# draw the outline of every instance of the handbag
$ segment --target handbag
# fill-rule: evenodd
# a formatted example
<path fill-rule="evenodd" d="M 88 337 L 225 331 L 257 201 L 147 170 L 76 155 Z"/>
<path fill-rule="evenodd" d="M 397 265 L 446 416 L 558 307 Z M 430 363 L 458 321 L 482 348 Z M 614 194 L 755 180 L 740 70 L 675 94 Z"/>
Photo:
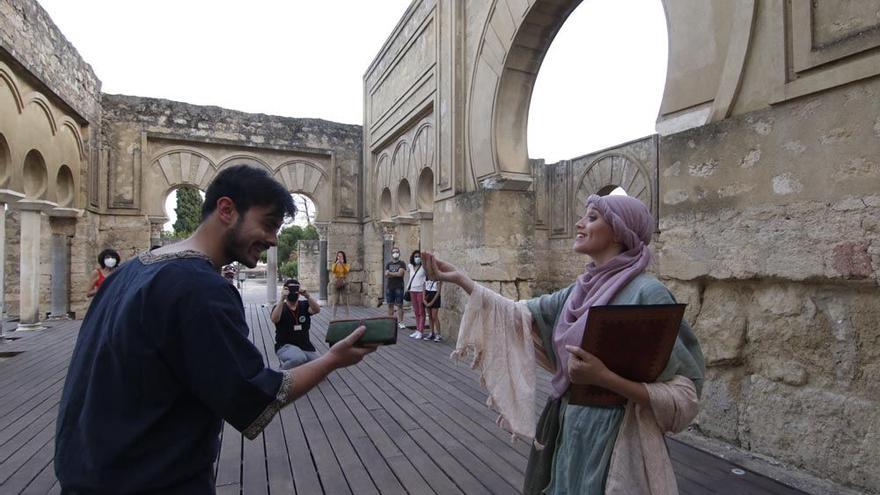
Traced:
<path fill-rule="evenodd" d="M 413 279 L 414 279 L 416 274 L 421 270 L 422 266 L 423 265 L 419 265 L 419 266 L 410 279 L 409 283 L 405 292 L 404 293 L 403 297 L 404 301 L 410 302 L 411 300 L 410 290 L 412 283 Z"/>
<path fill-rule="evenodd" d="M 335 289 L 340 290 L 345 288 L 346 284 L 346 282 L 344 278 L 336 278 L 334 281 L 334 285 Z"/>
<path fill-rule="evenodd" d="M 336 320 L 330 322 L 326 333 L 325 340 L 331 346 L 336 343 L 345 338 L 361 325 L 366 326 L 366 331 L 362 337 L 357 341 L 357 344 L 379 344 L 388 345 L 397 343 L 397 336 L 398 322 L 397 318 L 381 317 L 377 318 L 372 318 L 356 320 Z"/>

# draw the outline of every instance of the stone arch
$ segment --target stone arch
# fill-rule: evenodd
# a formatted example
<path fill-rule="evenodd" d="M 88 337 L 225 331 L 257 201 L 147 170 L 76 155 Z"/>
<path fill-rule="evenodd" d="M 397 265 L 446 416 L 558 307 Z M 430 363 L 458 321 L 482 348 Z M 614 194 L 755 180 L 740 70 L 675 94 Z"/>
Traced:
<path fill-rule="evenodd" d="M 164 152 L 154 159 L 151 166 L 158 167 L 166 183 L 164 189 L 166 194 L 178 186 L 185 185 L 195 187 L 201 190 L 206 190 L 208 185 L 216 173 L 217 168 L 207 156 L 197 151 L 186 148 L 179 148 Z"/>
<path fill-rule="evenodd" d="M 0 132 L 0 188 L 6 188 L 12 175 L 12 164 L 11 151 L 4 135 Z"/>
<path fill-rule="evenodd" d="M 58 128 L 57 122 L 47 99 L 42 94 L 35 92 L 30 92 L 25 99 L 25 108 L 32 104 L 36 105 L 44 114 L 49 124 L 53 136 L 57 134 Z"/>
<path fill-rule="evenodd" d="M 271 166 L 259 157 L 253 154 L 245 153 L 238 153 L 226 156 L 219 160 L 216 169 L 218 172 L 224 168 L 232 165 L 241 164 L 245 164 L 258 167 L 261 167 L 267 170 L 270 174 L 274 172 Z"/>
<path fill-rule="evenodd" d="M 397 214 L 401 216 L 408 216 L 412 210 L 412 198 L 410 185 L 407 179 L 401 179 L 397 188 Z"/>
<path fill-rule="evenodd" d="M 282 163 L 273 174 L 286 188 L 292 194 L 301 194 L 312 200 L 317 210 L 316 220 L 321 221 L 328 221 L 332 216 L 331 201 L 331 194 L 327 172 L 318 164 L 306 159 L 298 158 Z"/>
<path fill-rule="evenodd" d="M 528 112 L 535 81 L 543 59 L 560 28 L 582 0 L 493 0 L 478 43 L 468 97 L 467 120 L 467 145 L 472 183 L 476 186 L 486 181 L 500 187 L 514 189 L 526 189 L 531 184 L 531 170 L 528 159 L 527 140 Z"/>
<path fill-rule="evenodd" d="M 424 167 L 421 171 L 418 178 L 417 187 L 417 206 L 418 210 L 424 212 L 433 211 L 434 193 L 434 175 L 433 170 L 429 167 Z"/>
<path fill-rule="evenodd" d="M 391 180 L 396 180 L 408 177 L 408 169 L 409 165 L 408 160 L 409 143 L 405 139 L 401 139 L 395 146 L 392 156 L 390 168 Z"/>
<path fill-rule="evenodd" d="M 575 206 L 572 210 L 575 216 L 580 215 L 587 198 L 590 194 L 606 194 L 617 187 L 623 188 L 628 195 L 639 199 L 644 203 L 656 214 L 654 203 L 652 182 L 650 173 L 642 168 L 638 161 L 632 159 L 621 153 L 607 153 L 595 158 L 586 168 L 578 179 L 575 196 Z"/>
<path fill-rule="evenodd" d="M 56 176 L 55 185 L 55 202 L 61 207 L 74 207 L 75 191 L 75 181 L 74 176 L 70 168 L 66 165 L 61 165 Z"/>
<path fill-rule="evenodd" d="M 419 126 L 414 135 L 410 149 L 409 164 L 410 168 L 416 173 L 420 173 L 425 168 L 429 168 L 433 169 L 435 153 L 433 125 L 429 122 L 425 122 Z"/>
<path fill-rule="evenodd" d="M 24 106 L 24 101 L 14 77 L 7 67 L 0 62 L 0 79 L 6 84 L 13 99 L 18 113 L 22 113 Z"/>
<path fill-rule="evenodd" d="M 23 186 L 26 199 L 45 199 L 48 186 L 48 173 L 44 157 L 38 150 L 32 149 L 27 154 L 24 161 L 22 170 Z"/>
<path fill-rule="evenodd" d="M 69 131 L 76 145 L 80 160 L 86 159 L 85 148 L 79 128 L 73 120 L 66 116 L 61 118 L 61 129 L 64 130 Z"/>

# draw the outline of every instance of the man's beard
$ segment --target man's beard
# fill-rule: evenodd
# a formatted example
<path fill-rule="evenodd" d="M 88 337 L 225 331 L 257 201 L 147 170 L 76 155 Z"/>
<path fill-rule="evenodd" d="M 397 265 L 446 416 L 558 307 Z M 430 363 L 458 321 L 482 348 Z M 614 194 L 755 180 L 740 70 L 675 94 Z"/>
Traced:
<path fill-rule="evenodd" d="M 225 234 L 223 242 L 223 249 L 224 255 L 228 262 L 237 261 L 243 264 L 249 268 L 255 268 L 257 259 L 252 261 L 247 259 L 249 244 L 246 240 L 242 239 L 240 235 L 240 229 L 243 219 L 239 218 L 230 230 Z"/>

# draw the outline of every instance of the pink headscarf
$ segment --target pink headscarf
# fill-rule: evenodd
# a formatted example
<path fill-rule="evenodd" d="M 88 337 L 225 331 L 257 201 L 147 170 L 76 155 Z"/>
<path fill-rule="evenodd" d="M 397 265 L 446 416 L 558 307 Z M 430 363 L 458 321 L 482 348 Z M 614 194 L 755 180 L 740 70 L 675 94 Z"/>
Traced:
<path fill-rule="evenodd" d="M 557 370 L 551 381 L 556 397 L 564 395 L 570 384 L 568 373 L 569 352 L 565 349 L 566 345 L 581 346 L 590 306 L 607 305 L 620 290 L 646 269 L 652 259 L 648 246 L 655 228 L 654 218 L 647 207 L 640 200 L 626 196 L 604 196 L 590 195 L 586 203 L 587 208 L 594 207 L 611 228 L 624 250 L 618 255 L 601 266 L 591 263 L 586 266 L 586 271 L 579 276 L 554 329 L 553 344 L 557 359 Z"/>

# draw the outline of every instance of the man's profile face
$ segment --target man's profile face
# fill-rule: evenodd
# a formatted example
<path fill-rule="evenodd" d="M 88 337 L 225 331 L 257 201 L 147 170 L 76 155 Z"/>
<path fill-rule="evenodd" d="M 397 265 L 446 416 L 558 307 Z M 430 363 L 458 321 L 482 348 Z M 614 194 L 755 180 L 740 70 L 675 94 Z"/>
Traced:
<path fill-rule="evenodd" d="M 228 259 L 240 262 L 249 268 L 254 268 L 262 253 L 269 248 L 277 244 L 277 233 L 281 226 L 283 219 L 274 214 L 275 207 L 267 206 L 253 206 L 244 213 L 227 231 L 224 241 L 224 250 Z"/>

